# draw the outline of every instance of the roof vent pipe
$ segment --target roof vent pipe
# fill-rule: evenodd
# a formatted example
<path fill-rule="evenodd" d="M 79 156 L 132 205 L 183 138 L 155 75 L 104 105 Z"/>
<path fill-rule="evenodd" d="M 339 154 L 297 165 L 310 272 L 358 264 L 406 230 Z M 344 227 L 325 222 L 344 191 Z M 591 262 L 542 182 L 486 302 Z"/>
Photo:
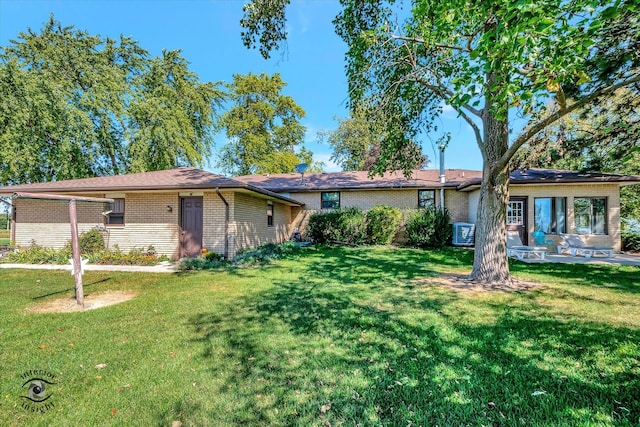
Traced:
<path fill-rule="evenodd" d="M 443 185 L 440 189 L 440 210 L 444 210 L 445 206 L 444 197 L 444 185 L 446 180 L 445 175 L 444 152 L 447 145 L 443 144 L 439 146 L 440 150 L 440 183 Z"/>
<path fill-rule="evenodd" d="M 443 184 L 446 182 L 445 175 L 444 155 L 444 151 L 447 145 L 443 144 L 439 146 L 440 150 L 440 183 Z"/>

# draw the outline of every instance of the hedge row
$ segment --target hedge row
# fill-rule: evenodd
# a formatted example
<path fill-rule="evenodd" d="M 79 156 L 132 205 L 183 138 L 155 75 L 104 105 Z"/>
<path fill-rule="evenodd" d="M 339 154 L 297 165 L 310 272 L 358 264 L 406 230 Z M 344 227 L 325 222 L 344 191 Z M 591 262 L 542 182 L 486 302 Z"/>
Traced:
<path fill-rule="evenodd" d="M 308 237 L 314 244 L 334 244 L 353 245 L 376 244 L 390 244 L 401 229 L 403 215 L 399 209 L 387 206 L 376 206 L 364 214 L 359 208 L 354 207 L 314 213 L 309 220 L 307 232 Z M 415 211 L 410 211 L 405 214 L 406 230 L 410 246 L 438 248 L 442 247 L 450 241 L 452 232 L 450 222 L 450 216 L 447 210 L 441 210 L 432 207 Z"/>

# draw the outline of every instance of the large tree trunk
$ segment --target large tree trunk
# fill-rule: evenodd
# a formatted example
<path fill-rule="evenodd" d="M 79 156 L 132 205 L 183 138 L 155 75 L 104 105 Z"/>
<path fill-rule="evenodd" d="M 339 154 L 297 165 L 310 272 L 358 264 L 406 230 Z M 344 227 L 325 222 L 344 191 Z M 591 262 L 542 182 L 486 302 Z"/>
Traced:
<path fill-rule="evenodd" d="M 509 283 L 511 279 L 506 251 L 506 208 L 509 197 L 508 187 L 509 181 L 508 162 L 501 166 L 501 160 L 508 147 L 508 126 L 507 117 L 498 119 L 492 112 L 491 96 L 487 95 L 485 108 L 483 114 L 484 136 L 483 151 L 483 173 L 476 225 L 476 238 L 473 268 L 470 279 L 479 282 L 493 284 L 502 284 Z M 498 88 L 500 84 L 496 84 L 496 76 L 490 74 L 487 78 L 488 87 Z"/>

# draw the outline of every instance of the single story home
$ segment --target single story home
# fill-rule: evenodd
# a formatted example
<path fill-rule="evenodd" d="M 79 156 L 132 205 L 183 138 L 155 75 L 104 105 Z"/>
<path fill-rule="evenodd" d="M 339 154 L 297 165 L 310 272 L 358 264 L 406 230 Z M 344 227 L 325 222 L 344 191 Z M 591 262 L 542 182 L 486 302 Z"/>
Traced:
<path fill-rule="evenodd" d="M 444 204 L 451 214 L 452 222 L 476 223 L 481 171 L 449 169 L 441 176 L 438 170 L 416 170 L 409 179 L 399 172 L 388 173 L 383 176 L 369 177 L 367 172 L 350 172 L 299 174 L 251 175 L 229 178 L 194 168 L 184 167 L 171 170 L 0 187 L 0 196 L 12 196 L 17 193 L 38 193 L 108 198 L 115 200 L 108 205 L 81 202 L 78 206 L 78 226 L 81 233 L 96 228 L 103 230 L 108 247 L 116 245 L 123 250 L 153 246 L 157 252 L 174 258 L 198 256 L 204 249 L 232 258 L 239 250 L 256 247 L 267 242 L 279 242 L 289 239 L 296 228 L 303 230 L 310 214 L 317 211 L 354 206 L 366 210 L 377 205 L 393 206 L 402 209 L 416 209 Z M 533 169 L 512 171 L 506 224 L 508 228 L 519 230 L 524 245 L 533 240 L 533 232 L 541 231 L 557 243 L 562 233 L 580 234 L 589 245 L 608 246 L 620 251 L 620 186 L 640 183 L 640 176 Z M 13 217 L 12 240 L 23 247 L 33 242 L 43 246 L 60 248 L 70 239 L 69 213 L 66 204 L 60 201 L 31 199 L 24 195 L 13 199 Z"/>

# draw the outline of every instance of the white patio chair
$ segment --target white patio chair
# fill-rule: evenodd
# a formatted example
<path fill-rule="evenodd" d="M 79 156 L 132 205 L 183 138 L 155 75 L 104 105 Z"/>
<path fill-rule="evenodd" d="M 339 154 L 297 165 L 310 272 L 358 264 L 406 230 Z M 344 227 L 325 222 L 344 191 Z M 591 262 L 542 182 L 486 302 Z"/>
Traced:
<path fill-rule="evenodd" d="M 557 246 L 558 254 L 562 254 L 568 251 L 571 256 L 577 256 L 581 255 L 588 259 L 599 254 L 609 258 L 613 257 L 613 247 L 597 246 L 590 246 L 585 244 L 585 243 L 579 235 L 571 234 L 561 234 L 560 236 L 563 242 Z"/>
<path fill-rule="evenodd" d="M 547 251 L 547 247 L 533 246 L 523 245 L 518 232 L 516 231 L 507 231 L 507 255 L 522 260 L 526 258 L 536 258 L 544 260 Z"/>

